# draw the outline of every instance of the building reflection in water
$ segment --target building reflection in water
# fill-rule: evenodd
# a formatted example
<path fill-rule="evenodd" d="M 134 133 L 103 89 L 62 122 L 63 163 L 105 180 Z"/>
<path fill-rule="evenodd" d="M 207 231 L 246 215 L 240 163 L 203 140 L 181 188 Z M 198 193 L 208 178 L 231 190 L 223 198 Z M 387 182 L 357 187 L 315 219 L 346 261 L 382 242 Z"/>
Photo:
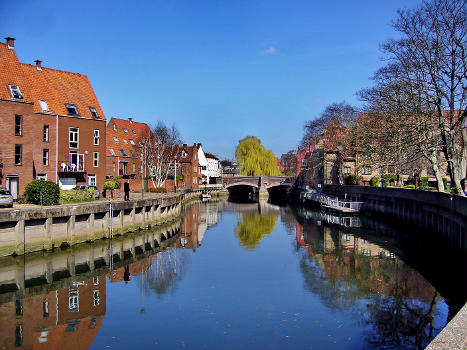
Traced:
<path fill-rule="evenodd" d="M 297 249 L 302 251 L 299 265 L 304 279 L 304 287 L 321 298 L 325 305 L 332 309 L 348 310 L 367 327 L 362 340 L 365 348 L 399 348 L 421 348 L 431 340 L 441 329 L 439 325 L 435 325 L 435 317 L 439 315 L 438 304 L 442 299 L 438 291 L 418 272 L 398 258 L 395 253 L 348 231 L 350 220 L 341 220 L 342 224 L 336 224 L 339 220 L 331 218 L 325 222 L 309 215 L 301 215 L 302 220 L 296 223 L 296 235 Z M 368 306 L 364 310 L 358 305 L 363 302 Z M 362 225 L 357 222 L 357 228 Z"/>
<path fill-rule="evenodd" d="M 45 349 L 49 350 L 58 349 L 87 349 L 93 341 L 98 331 L 106 312 L 106 281 L 105 276 L 98 276 L 79 282 L 75 282 L 70 286 L 44 294 L 21 298 L 0 305 L 0 344 L 2 348 Z"/>

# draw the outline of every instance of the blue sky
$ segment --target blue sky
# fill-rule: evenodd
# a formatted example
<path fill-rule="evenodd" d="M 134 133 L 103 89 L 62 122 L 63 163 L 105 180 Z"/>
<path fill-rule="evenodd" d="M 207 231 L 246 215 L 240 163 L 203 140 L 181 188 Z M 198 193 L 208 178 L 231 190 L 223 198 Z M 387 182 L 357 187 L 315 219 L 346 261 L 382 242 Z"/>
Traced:
<path fill-rule="evenodd" d="M 379 44 L 396 35 L 390 25 L 399 8 L 416 6 L 419 2 L 411 0 L 319 1 L 201 1 L 83 1 L 0 1 L 0 34 L 16 37 L 16 48 L 20 61 L 28 63 L 41 58 L 44 66 L 87 74 L 107 118 L 118 117 L 154 124 L 159 120 L 176 124 L 185 143 L 202 142 L 204 150 L 232 159 L 238 140 L 250 134 L 259 137 L 264 145 L 278 156 L 296 147 L 302 135 L 304 121 L 315 118 L 329 103 L 345 101 L 357 105 L 356 91 L 371 85 L 370 76 L 382 65 Z"/>

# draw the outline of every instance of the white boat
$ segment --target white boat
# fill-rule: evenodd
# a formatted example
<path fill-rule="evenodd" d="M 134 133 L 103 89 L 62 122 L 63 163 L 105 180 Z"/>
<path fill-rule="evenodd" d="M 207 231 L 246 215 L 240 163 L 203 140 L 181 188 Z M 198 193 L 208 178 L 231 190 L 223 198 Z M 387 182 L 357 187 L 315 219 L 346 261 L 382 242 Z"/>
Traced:
<path fill-rule="evenodd" d="M 209 193 L 205 192 L 203 193 L 202 193 L 200 197 L 201 197 L 202 200 L 206 200 L 211 199 L 211 195 Z"/>

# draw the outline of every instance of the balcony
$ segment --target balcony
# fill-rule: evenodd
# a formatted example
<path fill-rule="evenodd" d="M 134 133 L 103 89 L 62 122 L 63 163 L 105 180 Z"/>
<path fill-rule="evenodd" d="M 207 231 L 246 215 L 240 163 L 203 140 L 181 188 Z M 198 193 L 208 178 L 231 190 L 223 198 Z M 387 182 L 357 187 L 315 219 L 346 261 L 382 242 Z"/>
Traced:
<path fill-rule="evenodd" d="M 73 177 L 77 178 L 77 181 L 84 181 L 86 172 L 84 164 L 84 159 L 78 159 L 81 160 L 77 162 L 75 161 L 59 161 L 58 164 L 58 175 L 61 177 Z"/>

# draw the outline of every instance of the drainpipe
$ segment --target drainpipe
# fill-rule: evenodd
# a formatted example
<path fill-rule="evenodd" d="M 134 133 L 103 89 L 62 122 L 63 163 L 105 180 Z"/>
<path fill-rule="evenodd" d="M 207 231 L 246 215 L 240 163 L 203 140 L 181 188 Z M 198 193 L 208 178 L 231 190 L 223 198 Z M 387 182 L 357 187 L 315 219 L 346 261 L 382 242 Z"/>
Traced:
<path fill-rule="evenodd" d="M 55 180 L 57 185 L 58 183 L 58 113 L 56 116 L 56 163 L 55 170 L 56 178 Z"/>

